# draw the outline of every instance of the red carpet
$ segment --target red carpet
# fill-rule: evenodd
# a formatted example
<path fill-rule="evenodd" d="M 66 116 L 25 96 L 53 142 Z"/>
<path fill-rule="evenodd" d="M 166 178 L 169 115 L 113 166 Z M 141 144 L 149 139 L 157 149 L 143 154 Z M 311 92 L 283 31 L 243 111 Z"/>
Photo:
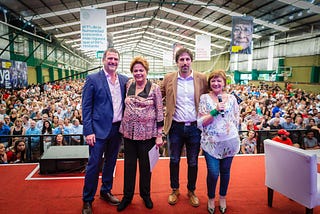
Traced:
<path fill-rule="evenodd" d="M 44 176 L 36 174 L 25 180 L 37 166 L 36 164 L 25 164 L 21 165 L 0 165 L 0 178 L 1 191 L 0 198 L 0 213 L 21 214 L 37 213 L 38 214 L 47 213 L 45 214 L 58 213 L 77 214 L 81 213 L 82 203 L 81 199 L 83 183 L 83 179 L 81 174 L 69 175 L 60 175 Z M 230 185 L 227 200 L 228 209 L 227 213 L 259 213 L 263 214 L 268 213 L 287 213 L 298 214 L 305 212 L 305 208 L 295 202 L 288 199 L 276 192 L 274 196 L 273 208 L 267 207 L 267 192 L 264 183 L 264 155 L 256 156 L 239 156 L 235 157 L 232 167 Z M 199 158 L 199 170 L 196 193 L 200 200 L 201 205 L 197 208 L 192 207 L 188 202 L 186 186 L 186 159 L 181 159 L 180 193 L 179 203 L 174 206 L 170 206 L 167 202 L 168 195 L 170 191 L 169 180 L 169 163 L 168 159 L 161 159 L 155 167 L 152 177 L 151 197 L 154 203 L 154 207 L 151 211 L 144 207 L 143 202 L 138 193 L 138 185 L 136 185 L 136 193 L 133 202 L 123 213 L 143 213 L 147 212 L 158 213 L 207 213 L 206 178 L 206 166 L 204 158 Z M 118 160 L 117 165 L 116 176 L 114 182 L 113 194 L 121 198 L 122 196 L 123 180 L 123 160 Z M 116 208 L 99 199 L 98 189 L 93 206 L 93 210 L 95 214 L 106 213 L 117 213 Z M 320 213 L 320 206 L 314 209 L 314 213 Z M 37 180 L 42 178 L 47 180 Z M 219 213 L 218 210 L 214 213 Z"/>

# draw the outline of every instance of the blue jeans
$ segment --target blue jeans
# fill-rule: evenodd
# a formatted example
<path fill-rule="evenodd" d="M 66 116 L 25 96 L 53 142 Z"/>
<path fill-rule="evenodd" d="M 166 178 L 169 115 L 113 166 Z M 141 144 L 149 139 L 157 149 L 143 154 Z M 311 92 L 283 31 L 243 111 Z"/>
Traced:
<path fill-rule="evenodd" d="M 219 194 L 222 196 L 226 196 L 229 182 L 230 178 L 230 170 L 233 157 L 229 157 L 222 159 L 217 159 L 208 154 L 207 152 L 203 151 L 207 165 L 207 194 L 209 199 L 215 198 L 215 194 L 216 186 L 220 173 L 220 187 Z"/>
<path fill-rule="evenodd" d="M 170 185 L 173 190 L 179 188 L 179 166 L 182 149 L 185 144 L 186 148 L 186 152 L 188 167 L 188 182 L 187 187 L 189 191 L 194 191 L 196 187 L 197 174 L 198 170 L 198 156 L 200 149 L 201 131 L 198 129 L 196 124 L 188 126 L 173 121 L 170 129 L 168 137 L 169 141 L 170 167 Z"/>
<path fill-rule="evenodd" d="M 104 153 L 104 162 L 102 170 L 102 184 L 100 192 L 107 193 L 111 191 L 113 183 L 113 174 L 121 142 L 121 135 L 119 132 L 119 125 L 112 125 L 112 128 L 109 134 L 107 139 L 96 139 L 96 142 L 94 146 L 89 146 L 89 154 L 90 154 L 87 167 L 86 168 L 86 172 L 83 191 L 83 201 L 88 202 L 93 202 L 95 194 L 97 189 L 99 176 L 100 166 L 102 159 Z"/>

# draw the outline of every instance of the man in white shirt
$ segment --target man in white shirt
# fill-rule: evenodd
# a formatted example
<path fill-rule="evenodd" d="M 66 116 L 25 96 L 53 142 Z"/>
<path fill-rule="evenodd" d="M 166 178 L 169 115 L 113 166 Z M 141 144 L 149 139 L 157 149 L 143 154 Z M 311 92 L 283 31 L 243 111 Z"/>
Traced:
<path fill-rule="evenodd" d="M 78 119 L 75 119 L 71 122 L 73 122 L 73 125 L 71 127 L 71 133 L 69 134 L 83 134 L 83 125 L 81 125 Z M 70 142 L 74 145 L 80 145 L 81 143 L 81 137 L 77 135 L 78 136 L 72 136 L 71 139 L 72 142 Z"/>
<path fill-rule="evenodd" d="M 171 206 L 178 202 L 179 190 L 179 179 L 180 157 L 183 146 L 186 145 L 186 153 L 188 165 L 188 182 L 187 187 L 189 200 L 192 206 L 197 207 L 199 206 L 199 200 L 195 193 L 198 168 L 198 156 L 200 148 L 201 131 L 197 127 L 197 113 L 201 94 L 207 93 L 208 89 L 207 79 L 204 74 L 193 71 L 191 67 L 193 59 L 193 55 L 191 51 L 185 48 L 180 48 L 175 55 L 175 59 L 179 70 L 165 75 L 161 88 L 162 94 L 165 99 L 166 107 L 164 133 L 168 135 L 170 156 L 170 184 L 172 191 L 168 198 L 168 202 Z"/>

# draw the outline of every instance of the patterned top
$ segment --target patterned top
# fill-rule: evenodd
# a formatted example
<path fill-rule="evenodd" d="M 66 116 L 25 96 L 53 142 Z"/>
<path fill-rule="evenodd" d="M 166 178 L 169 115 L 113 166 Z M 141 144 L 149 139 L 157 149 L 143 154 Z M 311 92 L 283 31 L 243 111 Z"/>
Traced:
<path fill-rule="evenodd" d="M 248 138 L 244 138 L 241 143 L 241 146 L 243 146 L 245 150 L 245 154 L 254 154 L 256 143 L 257 145 L 256 141 L 256 138 L 254 138 L 250 140 Z"/>
<path fill-rule="evenodd" d="M 123 135 L 126 138 L 134 140 L 145 140 L 150 139 L 157 136 L 157 128 L 163 126 L 163 106 L 162 97 L 161 93 L 160 88 L 157 84 L 148 81 L 143 91 L 136 96 L 135 93 L 136 84 L 135 84 L 134 80 L 130 80 L 127 84 L 127 92 L 125 100 L 125 106 L 124 115 L 120 127 L 120 131 Z"/>
<path fill-rule="evenodd" d="M 220 159 L 233 156 L 239 152 L 240 146 L 240 140 L 237 127 L 238 127 L 239 117 L 239 107 L 236 98 L 232 95 L 227 94 L 227 99 L 224 105 L 224 117 L 220 114 L 214 117 L 213 122 L 206 126 L 202 126 L 204 116 L 208 114 L 212 110 L 216 108 L 217 104 L 210 96 L 209 94 L 203 94 L 200 98 L 198 117 L 197 124 L 198 122 L 198 128 L 202 131 L 201 138 L 201 148 L 215 158 Z"/>

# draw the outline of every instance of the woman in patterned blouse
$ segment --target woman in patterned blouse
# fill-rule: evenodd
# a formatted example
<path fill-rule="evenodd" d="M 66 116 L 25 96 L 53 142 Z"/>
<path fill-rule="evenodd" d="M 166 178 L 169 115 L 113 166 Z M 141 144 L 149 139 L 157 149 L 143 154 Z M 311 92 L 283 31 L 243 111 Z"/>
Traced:
<path fill-rule="evenodd" d="M 146 207 L 149 209 L 153 209 L 153 203 L 150 197 L 150 188 L 151 176 L 149 158 L 148 153 L 155 144 L 158 146 L 162 145 L 163 109 L 162 97 L 160 87 L 146 78 L 149 70 L 149 63 L 142 57 L 138 56 L 133 59 L 130 66 L 130 70 L 133 75 L 133 79 L 127 82 L 127 92 L 125 100 L 125 109 L 123 118 L 121 123 L 120 130 L 124 138 L 124 154 L 125 158 L 124 163 L 124 196 L 117 210 L 120 211 L 124 210 L 131 202 L 134 194 L 137 163 L 137 159 L 139 159 L 139 165 L 140 179 L 139 183 L 140 189 L 140 195 L 144 201 Z"/>
<path fill-rule="evenodd" d="M 220 174 L 220 189 L 219 193 L 220 197 L 219 202 L 220 207 L 219 208 L 221 213 L 226 213 L 226 197 L 230 176 L 230 171 L 231 165 L 234 155 L 238 153 L 240 148 L 240 140 L 237 127 L 239 122 L 239 107 L 236 99 L 233 95 L 226 93 L 225 89 L 226 85 L 226 73 L 222 70 L 218 70 L 211 72 L 208 78 L 209 93 L 201 95 L 198 114 L 198 128 L 202 130 L 201 139 L 200 143 L 207 163 L 207 183 L 208 205 L 208 209 L 209 213 L 214 213 L 215 206 L 214 202 L 216 185 Z"/>

